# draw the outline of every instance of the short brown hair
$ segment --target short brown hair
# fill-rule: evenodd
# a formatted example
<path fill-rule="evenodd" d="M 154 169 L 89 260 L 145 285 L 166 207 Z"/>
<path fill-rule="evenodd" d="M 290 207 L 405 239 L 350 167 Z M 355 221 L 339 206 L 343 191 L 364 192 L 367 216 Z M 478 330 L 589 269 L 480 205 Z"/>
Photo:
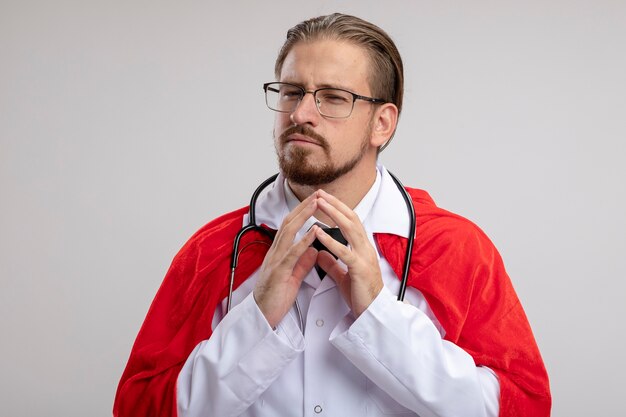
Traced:
<path fill-rule="evenodd" d="M 317 40 L 341 40 L 350 42 L 365 49 L 370 57 L 371 69 L 368 80 L 374 97 L 383 99 L 396 105 L 400 114 L 402 107 L 404 78 L 402 60 L 396 46 L 387 33 L 377 26 L 358 17 L 337 13 L 329 15 L 316 17 L 302 22 L 287 31 L 286 39 L 278 55 L 275 65 L 275 77 L 279 78 L 285 58 L 296 43 Z"/>

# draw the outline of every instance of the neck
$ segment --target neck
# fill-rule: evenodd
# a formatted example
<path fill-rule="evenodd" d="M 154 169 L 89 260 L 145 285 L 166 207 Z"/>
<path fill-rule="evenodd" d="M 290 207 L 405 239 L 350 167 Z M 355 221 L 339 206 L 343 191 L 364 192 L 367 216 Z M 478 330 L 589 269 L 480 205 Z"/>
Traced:
<path fill-rule="evenodd" d="M 351 209 L 355 208 L 367 193 L 375 182 L 377 173 L 375 164 L 365 167 L 357 167 L 334 181 L 330 183 L 313 186 L 303 185 L 294 183 L 288 180 L 288 184 L 291 189 L 299 200 L 302 201 L 317 190 L 322 189 L 340 200 Z M 334 221 L 319 210 L 313 215 L 320 221 L 330 226 L 336 226 Z"/>

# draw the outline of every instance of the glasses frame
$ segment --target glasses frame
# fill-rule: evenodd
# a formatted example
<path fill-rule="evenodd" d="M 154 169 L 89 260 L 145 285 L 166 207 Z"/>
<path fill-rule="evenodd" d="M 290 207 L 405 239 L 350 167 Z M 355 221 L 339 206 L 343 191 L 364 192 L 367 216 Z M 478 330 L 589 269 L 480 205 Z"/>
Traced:
<path fill-rule="evenodd" d="M 342 119 L 349 118 L 353 111 L 356 100 L 361 100 L 376 104 L 382 104 L 387 103 L 387 100 L 360 95 L 345 89 L 332 87 L 325 87 L 314 90 L 307 90 L 301 86 L 295 84 L 282 82 L 269 82 L 263 84 L 263 89 L 265 93 L 266 104 L 268 108 L 274 111 L 284 113 L 291 113 L 295 111 L 307 93 L 313 94 L 315 104 L 319 114 L 325 118 Z M 352 103 L 350 111 L 347 116 L 331 116 L 324 114 L 320 108 L 320 103 L 317 98 L 317 93 L 326 90 L 338 90 L 352 95 Z M 302 93 L 295 106 L 292 111 L 280 110 L 276 109 L 270 106 L 267 95 L 269 87 L 273 85 L 281 85 L 293 87 L 299 89 Z"/>

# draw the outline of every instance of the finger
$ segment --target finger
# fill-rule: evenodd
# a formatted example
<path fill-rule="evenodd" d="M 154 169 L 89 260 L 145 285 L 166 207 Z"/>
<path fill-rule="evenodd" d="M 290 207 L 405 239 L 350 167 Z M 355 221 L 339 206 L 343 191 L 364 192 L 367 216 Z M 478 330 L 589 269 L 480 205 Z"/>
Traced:
<path fill-rule="evenodd" d="M 345 216 L 348 217 L 355 215 L 354 211 L 339 199 L 331 194 L 327 192 L 320 188 L 317 192 L 318 196 L 322 198 L 329 203 Z"/>
<path fill-rule="evenodd" d="M 317 193 L 320 198 L 318 200 L 328 203 L 327 208 L 335 214 L 339 220 L 351 222 L 360 222 L 358 215 L 349 207 L 339 199 L 332 195 L 321 189 Z M 338 222 L 338 226 L 340 226 Z"/>
<path fill-rule="evenodd" d="M 293 269 L 293 277 L 297 280 L 301 282 L 306 276 L 309 272 L 314 266 L 317 260 L 318 251 L 312 247 L 308 247 L 302 255 L 297 261 Z"/>
<path fill-rule="evenodd" d="M 303 200 L 291 211 L 287 217 L 287 218 L 292 217 L 296 215 L 301 211 L 305 209 L 308 204 L 317 198 L 316 194 L 314 193 L 313 193 Z"/>
<path fill-rule="evenodd" d="M 351 221 L 347 216 L 329 202 L 329 201 L 322 197 L 320 197 L 317 201 L 318 208 L 325 214 L 329 216 L 341 230 L 342 226 L 347 227 Z"/>
<path fill-rule="evenodd" d="M 311 199 L 305 204 L 298 205 L 300 208 L 296 213 L 295 208 L 284 220 L 280 227 L 274 240 L 273 246 L 279 251 L 286 251 L 292 245 L 297 233 L 308 219 L 314 214 L 317 209 L 317 202 L 315 199 Z"/>
<path fill-rule="evenodd" d="M 287 225 L 291 223 L 295 220 L 301 219 L 303 212 L 309 212 L 312 204 L 316 208 L 316 197 L 315 192 L 306 198 L 301 202 L 292 210 L 285 217 L 279 229 L 279 231 Z M 311 216 L 306 217 L 307 218 Z"/>
<path fill-rule="evenodd" d="M 345 264 L 349 266 L 353 263 L 354 255 L 350 249 L 341 243 L 337 241 L 321 229 L 322 228 L 317 227 L 315 231 L 315 237 L 331 252 L 336 256 Z"/>
<path fill-rule="evenodd" d="M 290 247 L 287 251 L 282 259 L 282 266 L 290 271 L 294 270 L 298 261 L 308 249 L 316 238 L 316 230 L 320 228 L 318 226 L 314 226 L 306 232 L 302 239 L 298 242 Z"/>
<path fill-rule="evenodd" d="M 351 246 L 357 247 L 368 242 L 367 236 L 358 215 L 343 203 L 331 195 L 320 190 L 320 194 L 322 197 L 318 199 L 317 204 L 319 209 L 333 220 L 341 230 L 343 235 Z"/>
<path fill-rule="evenodd" d="M 342 267 L 328 251 L 322 250 L 317 255 L 317 264 L 332 278 L 337 282 L 342 281 L 346 279 L 346 271 Z"/>
<path fill-rule="evenodd" d="M 337 262 L 329 252 L 323 250 L 318 253 L 317 258 L 317 263 L 326 273 L 330 277 L 335 281 L 343 297 L 350 307 L 351 291 L 351 285 L 350 280 L 346 272 Z"/>

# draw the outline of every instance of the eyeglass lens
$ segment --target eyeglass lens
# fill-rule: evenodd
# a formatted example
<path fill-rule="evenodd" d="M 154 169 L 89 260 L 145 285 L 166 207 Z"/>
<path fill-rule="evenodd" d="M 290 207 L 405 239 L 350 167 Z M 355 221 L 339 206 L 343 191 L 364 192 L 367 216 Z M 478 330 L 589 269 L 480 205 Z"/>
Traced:
<path fill-rule="evenodd" d="M 324 116 L 340 118 L 347 117 L 351 114 L 354 102 L 354 98 L 352 94 L 340 89 L 325 88 L 314 91 L 315 102 L 319 112 Z M 270 83 L 265 90 L 266 92 L 266 102 L 269 108 L 276 111 L 290 113 L 295 110 L 304 96 L 305 90 L 297 86 L 283 83 Z"/>

